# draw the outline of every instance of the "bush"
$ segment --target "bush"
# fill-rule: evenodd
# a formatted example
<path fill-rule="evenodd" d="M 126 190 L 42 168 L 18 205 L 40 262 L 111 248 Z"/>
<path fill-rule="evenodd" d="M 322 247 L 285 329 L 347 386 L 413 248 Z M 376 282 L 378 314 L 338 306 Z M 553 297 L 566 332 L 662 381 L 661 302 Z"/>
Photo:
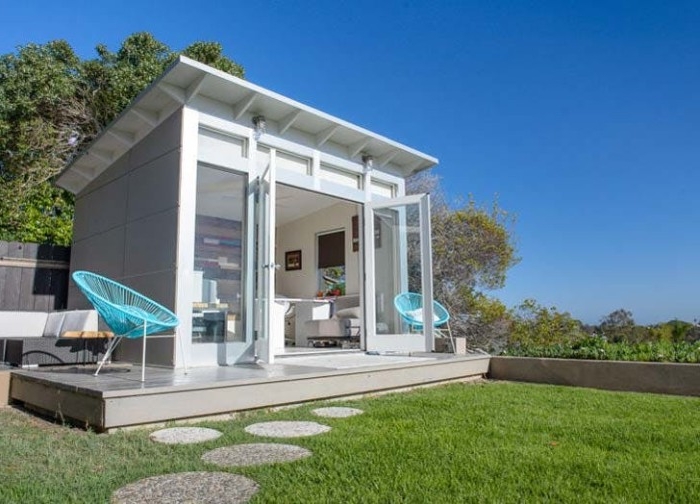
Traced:
<path fill-rule="evenodd" d="M 602 338 L 593 336 L 578 341 L 548 345 L 526 344 L 512 344 L 500 355 L 532 357 L 582 359 L 652 362 L 700 363 L 700 342 L 695 343 L 662 341 L 637 343 L 617 343 L 609 342 Z"/>

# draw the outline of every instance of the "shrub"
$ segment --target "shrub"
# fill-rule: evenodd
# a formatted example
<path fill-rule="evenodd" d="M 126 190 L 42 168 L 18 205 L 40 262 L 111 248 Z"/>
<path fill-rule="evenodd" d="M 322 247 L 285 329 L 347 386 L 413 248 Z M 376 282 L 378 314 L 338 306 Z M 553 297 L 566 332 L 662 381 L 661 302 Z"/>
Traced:
<path fill-rule="evenodd" d="M 593 336 L 581 340 L 550 345 L 534 344 L 511 344 L 501 355 L 532 357 L 559 358 L 653 362 L 700 363 L 700 342 L 695 343 L 662 341 L 635 343 L 621 343 L 609 342 L 602 338 Z"/>

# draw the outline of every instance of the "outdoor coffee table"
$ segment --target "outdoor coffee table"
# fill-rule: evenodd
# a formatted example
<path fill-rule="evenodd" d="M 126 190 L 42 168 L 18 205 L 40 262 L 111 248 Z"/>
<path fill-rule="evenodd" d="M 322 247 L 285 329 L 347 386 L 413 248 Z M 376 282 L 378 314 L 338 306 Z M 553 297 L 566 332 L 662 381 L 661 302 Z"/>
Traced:
<path fill-rule="evenodd" d="M 88 358 L 88 346 L 89 340 L 104 339 L 110 339 L 114 337 L 114 333 L 110 331 L 67 331 L 61 334 L 61 338 L 70 339 L 78 339 L 82 340 L 82 347 L 81 351 L 82 355 L 82 361 L 83 365 L 87 364 Z"/>

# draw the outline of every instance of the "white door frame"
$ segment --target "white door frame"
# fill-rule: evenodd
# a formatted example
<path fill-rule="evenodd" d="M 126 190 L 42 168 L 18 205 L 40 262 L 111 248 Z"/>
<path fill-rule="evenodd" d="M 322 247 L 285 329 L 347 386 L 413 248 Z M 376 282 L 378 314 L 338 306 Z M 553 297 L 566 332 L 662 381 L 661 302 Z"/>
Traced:
<path fill-rule="evenodd" d="M 365 348 L 369 350 L 424 351 L 429 352 L 434 349 L 434 329 L 432 324 L 424 324 L 422 345 L 415 347 L 406 342 L 409 346 L 401 347 L 400 336 L 392 338 L 390 345 L 400 345 L 396 348 L 389 348 L 381 342 L 381 336 L 377 335 L 376 328 L 376 278 L 374 246 L 374 211 L 379 209 L 406 206 L 415 204 L 419 205 L 420 216 L 422 293 L 423 297 L 423 320 L 433 320 L 432 252 L 431 243 L 430 212 L 429 194 L 419 194 L 406 196 L 375 202 L 365 202 L 364 213 L 363 253 L 364 259 L 364 288 L 365 298 L 364 322 Z"/>
<path fill-rule="evenodd" d="M 256 270 L 254 274 L 257 278 L 257 287 L 252 298 L 255 306 L 254 323 L 254 329 L 257 335 L 255 343 L 256 356 L 258 360 L 270 364 L 274 362 L 274 343 L 273 338 L 285 336 L 273 333 L 272 307 L 275 296 L 275 278 L 277 266 L 275 262 L 276 224 L 276 149 L 270 148 L 269 163 L 267 167 L 256 167 L 256 184 L 257 196 L 255 205 L 255 215 L 252 227 L 256 228 L 257 236 L 252 237 L 252 243 L 257 242 Z"/>

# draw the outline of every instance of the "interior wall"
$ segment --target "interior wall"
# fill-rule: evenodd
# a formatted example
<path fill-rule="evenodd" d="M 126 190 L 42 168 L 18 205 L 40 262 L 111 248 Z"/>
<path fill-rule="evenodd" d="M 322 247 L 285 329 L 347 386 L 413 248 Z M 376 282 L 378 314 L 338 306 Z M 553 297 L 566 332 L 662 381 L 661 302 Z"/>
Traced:
<path fill-rule="evenodd" d="M 276 295 L 307 299 L 315 297 L 318 289 L 317 266 L 316 235 L 320 233 L 345 230 L 346 294 L 359 294 L 360 258 L 360 251 L 352 252 L 352 217 L 358 214 L 359 206 L 352 203 L 342 202 L 276 228 L 276 234 L 277 244 L 275 253 L 276 263 L 283 266 L 276 271 Z M 285 251 L 302 250 L 302 270 L 285 271 Z"/>
<path fill-rule="evenodd" d="M 89 270 L 121 282 L 170 309 L 175 307 L 178 203 L 182 114 L 177 111 L 115 162 L 103 173 L 76 196 L 73 240 L 70 271 Z M 148 363 L 173 366 L 173 337 L 148 338 Z M 118 358 L 141 361 L 141 340 L 122 342 Z M 89 308 L 89 303 L 71 280 L 69 288 L 68 309 Z"/>

